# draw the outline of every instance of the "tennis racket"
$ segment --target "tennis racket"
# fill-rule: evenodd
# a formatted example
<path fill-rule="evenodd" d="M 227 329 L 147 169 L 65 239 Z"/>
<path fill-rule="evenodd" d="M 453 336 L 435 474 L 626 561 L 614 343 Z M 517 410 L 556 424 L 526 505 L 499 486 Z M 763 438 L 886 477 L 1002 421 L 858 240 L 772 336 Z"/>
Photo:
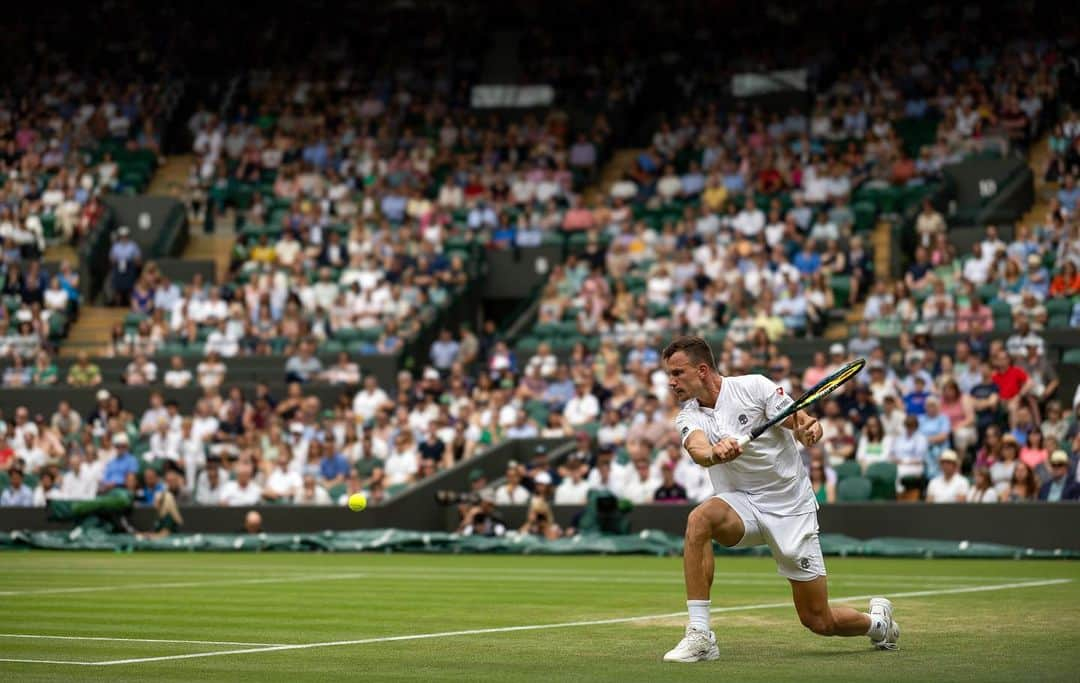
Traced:
<path fill-rule="evenodd" d="M 819 382 L 807 391 L 790 406 L 779 414 L 762 425 L 755 428 L 748 434 L 738 437 L 737 442 L 742 448 L 770 428 L 782 422 L 799 411 L 808 407 L 824 398 L 858 374 L 866 364 L 866 360 L 861 358 L 847 364 Z"/>

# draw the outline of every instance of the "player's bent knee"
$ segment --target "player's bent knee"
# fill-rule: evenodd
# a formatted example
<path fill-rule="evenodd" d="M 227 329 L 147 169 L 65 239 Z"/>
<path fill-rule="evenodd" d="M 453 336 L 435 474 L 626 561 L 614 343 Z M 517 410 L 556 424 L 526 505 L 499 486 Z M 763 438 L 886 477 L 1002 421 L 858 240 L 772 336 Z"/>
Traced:
<path fill-rule="evenodd" d="M 710 539 L 712 533 L 711 522 L 705 511 L 700 508 L 696 508 L 690 512 L 687 522 L 687 526 L 685 536 L 687 541 L 700 541 Z"/>

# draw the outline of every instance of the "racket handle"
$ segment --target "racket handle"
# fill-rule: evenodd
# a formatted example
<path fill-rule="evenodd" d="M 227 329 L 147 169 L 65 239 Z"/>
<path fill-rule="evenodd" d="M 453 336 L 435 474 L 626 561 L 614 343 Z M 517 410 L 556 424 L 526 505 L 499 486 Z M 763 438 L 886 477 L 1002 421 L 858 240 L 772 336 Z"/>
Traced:
<path fill-rule="evenodd" d="M 748 434 L 739 436 L 736 440 L 740 448 L 744 447 L 752 440 L 752 436 Z"/>

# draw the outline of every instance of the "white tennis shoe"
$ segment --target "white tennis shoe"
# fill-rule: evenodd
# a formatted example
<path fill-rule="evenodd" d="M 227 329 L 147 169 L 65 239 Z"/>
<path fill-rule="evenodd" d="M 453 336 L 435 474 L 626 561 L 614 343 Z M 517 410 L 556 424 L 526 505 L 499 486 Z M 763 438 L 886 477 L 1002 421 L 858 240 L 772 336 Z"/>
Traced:
<path fill-rule="evenodd" d="M 893 619 L 893 607 L 891 601 L 885 598 L 872 598 L 870 601 L 870 614 L 880 616 L 885 619 L 886 623 L 885 635 L 882 640 L 871 640 L 874 647 L 880 650 L 897 650 L 898 646 L 897 642 L 900 636 L 900 629 L 899 624 Z"/>
<path fill-rule="evenodd" d="M 686 634 L 676 647 L 666 653 L 663 658 L 663 662 L 671 662 L 688 663 L 702 661 L 711 661 L 719 658 L 719 651 L 714 631 L 703 631 L 687 625 Z"/>

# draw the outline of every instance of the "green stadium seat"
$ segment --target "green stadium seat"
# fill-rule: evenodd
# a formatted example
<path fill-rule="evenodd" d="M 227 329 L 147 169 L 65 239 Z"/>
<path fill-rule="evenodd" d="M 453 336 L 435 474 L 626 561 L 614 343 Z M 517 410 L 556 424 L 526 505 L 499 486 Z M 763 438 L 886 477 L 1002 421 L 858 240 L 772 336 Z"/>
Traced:
<path fill-rule="evenodd" d="M 329 488 L 327 492 L 332 500 L 336 503 L 341 497 L 347 493 L 348 489 L 346 483 L 339 483 Z"/>
<path fill-rule="evenodd" d="M 1046 301 L 1045 305 L 1047 312 L 1050 317 L 1058 316 L 1063 314 L 1070 315 L 1073 307 L 1073 300 L 1066 298 L 1051 298 Z"/>
<path fill-rule="evenodd" d="M 896 488 L 897 468 L 895 464 L 890 462 L 877 462 L 868 466 L 865 475 L 872 483 L 871 497 L 875 500 L 894 500 L 896 496 Z"/>
<path fill-rule="evenodd" d="M 843 502 L 865 502 L 870 500 L 873 486 L 871 480 L 860 476 L 850 477 L 838 482 L 837 487 L 837 500 Z"/>
<path fill-rule="evenodd" d="M 396 484 L 386 487 L 385 492 L 385 497 L 390 498 L 397 495 L 407 489 L 409 485 L 405 483 L 400 484 Z"/>
<path fill-rule="evenodd" d="M 1073 348 L 1065 351 L 1062 358 L 1062 363 L 1073 365 L 1080 365 L 1080 348 Z"/>
<path fill-rule="evenodd" d="M 862 473 L 859 463 L 852 459 L 848 459 L 838 466 L 834 468 L 838 482 L 849 478 L 860 477 Z"/>

